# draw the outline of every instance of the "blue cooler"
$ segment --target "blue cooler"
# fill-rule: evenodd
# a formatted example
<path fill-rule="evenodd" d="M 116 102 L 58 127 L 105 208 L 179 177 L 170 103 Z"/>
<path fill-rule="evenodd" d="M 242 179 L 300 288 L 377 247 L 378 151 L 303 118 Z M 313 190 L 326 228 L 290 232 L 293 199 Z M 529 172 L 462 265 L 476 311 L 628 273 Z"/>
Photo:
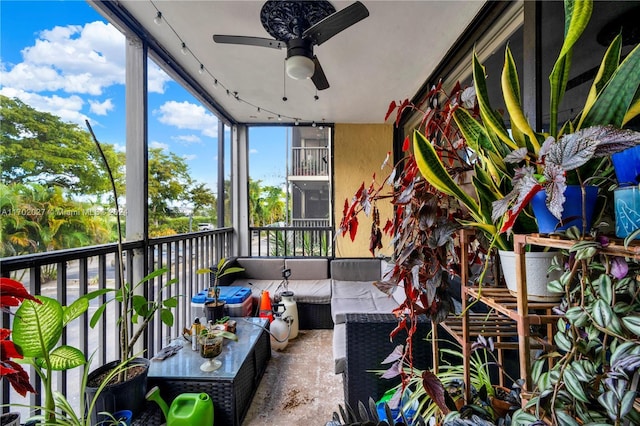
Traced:
<path fill-rule="evenodd" d="M 252 312 L 252 306 L 251 289 L 245 287 L 224 286 L 218 287 L 220 290 L 219 300 L 225 301 L 225 315 L 232 317 L 240 317 L 251 316 Z M 191 305 L 195 315 L 200 316 L 206 316 L 204 310 L 204 304 L 214 300 L 207 297 L 207 290 L 203 290 L 192 297 Z"/>

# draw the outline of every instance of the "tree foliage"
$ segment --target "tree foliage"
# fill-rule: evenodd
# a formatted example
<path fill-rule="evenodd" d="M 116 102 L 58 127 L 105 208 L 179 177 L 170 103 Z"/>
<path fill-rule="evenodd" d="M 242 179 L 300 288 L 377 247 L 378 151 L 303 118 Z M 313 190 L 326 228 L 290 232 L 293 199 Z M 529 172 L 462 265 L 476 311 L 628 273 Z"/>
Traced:
<path fill-rule="evenodd" d="M 280 187 L 274 186 L 262 186 L 262 181 L 249 179 L 249 199 L 250 223 L 254 226 L 263 226 L 284 220 L 286 217 L 286 206 L 284 200 L 285 196 L 284 192 Z"/>
<path fill-rule="evenodd" d="M 60 118 L 52 114 L 39 111 L 17 99 L 13 99 L 0 95 L 0 104 L 2 108 L 2 120 L 0 120 L 0 175 L 4 184 L 23 183 L 37 183 L 49 186 L 53 185 L 62 187 L 72 194 L 84 194 L 101 195 L 109 192 L 110 187 L 97 153 L 88 133 L 75 124 L 63 122 Z M 105 152 L 114 170 L 117 185 L 122 189 L 124 185 L 124 158 L 122 153 L 117 153 L 111 145 L 105 145 Z"/>
<path fill-rule="evenodd" d="M 190 177 L 188 166 L 184 159 L 172 152 L 166 153 L 160 148 L 151 148 L 149 151 L 149 162 L 148 160 L 149 173 L 148 192 L 150 213 L 157 224 L 160 215 L 169 210 L 175 205 L 190 201 L 189 196 L 189 191 L 194 181 Z"/>

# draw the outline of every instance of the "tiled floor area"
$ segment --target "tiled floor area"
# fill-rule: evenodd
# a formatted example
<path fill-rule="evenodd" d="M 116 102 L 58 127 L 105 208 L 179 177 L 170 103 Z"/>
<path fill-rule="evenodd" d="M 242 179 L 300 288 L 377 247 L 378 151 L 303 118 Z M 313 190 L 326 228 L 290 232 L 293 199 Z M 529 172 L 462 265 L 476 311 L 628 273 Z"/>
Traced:
<path fill-rule="evenodd" d="M 291 426 L 324 426 L 331 418 L 334 411 L 338 411 L 338 406 L 343 403 L 342 376 L 334 374 L 332 347 L 332 330 L 301 330 L 299 336 L 290 342 L 286 349 L 280 352 L 274 351 L 242 426 L 284 425 Z"/>

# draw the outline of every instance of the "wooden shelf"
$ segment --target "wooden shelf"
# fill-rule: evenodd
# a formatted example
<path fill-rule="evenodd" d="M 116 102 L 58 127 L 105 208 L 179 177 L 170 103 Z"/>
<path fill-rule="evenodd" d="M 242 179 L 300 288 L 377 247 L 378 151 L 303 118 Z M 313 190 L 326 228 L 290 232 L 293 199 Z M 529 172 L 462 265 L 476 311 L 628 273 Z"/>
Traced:
<path fill-rule="evenodd" d="M 480 335 L 493 338 L 498 359 L 501 364 L 504 357 L 503 350 L 518 350 L 520 369 L 520 377 L 525 379 L 525 390 L 532 390 L 531 371 L 531 349 L 553 350 L 552 342 L 556 324 L 560 316 L 552 312 L 559 302 L 539 302 L 529 301 L 527 297 L 519 297 L 527 294 L 526 267 L 524 256 L 527 245 L 533 245 L 568 250 L 578 242 L 558 236 L 532 234 L 514 236 L 514 250 L 516 257 L 516 273 L 518 284 L 518 296 L 514 296 L 508 289 L 498 286 L 470 286 L 467 268 L 463 266 L 461 274 L 462 314 L 457 316 L 451 316 L 439 325 L 452 336 L 462 347 L 463 363 L 465 374 L 465 383 L 470 384 L 470 369 L 471 345 Z M 626 248 L 622 240 L 610 237 L 608 246 L 597 249 L 602 254 L 640 259 L 640 241 L 634 241 Z M 469 264 L 468 247 L 474 234 L 473 230 L 460 230 L 461 254 L 460 264 L 464 266 Z M 479 302 L 489 308 L 490 314 L 472 312 L 474 304 Z M 434 361 L 437 369 L 437 328 L 434 326 Z M 531 336 L 531 326 L 539 326 L 540 336 Z M 470 386 L 466 386 L 467 402 L 470 397 Z M 500 384 L 503 384 L 504 376 L 500 374 Z"/>

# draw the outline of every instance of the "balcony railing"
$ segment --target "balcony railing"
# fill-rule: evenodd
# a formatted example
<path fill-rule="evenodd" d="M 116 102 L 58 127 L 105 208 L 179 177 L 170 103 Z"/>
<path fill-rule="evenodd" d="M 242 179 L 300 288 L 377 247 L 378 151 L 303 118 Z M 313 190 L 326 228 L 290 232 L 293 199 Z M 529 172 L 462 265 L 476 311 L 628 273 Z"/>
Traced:
<path fill-rule="evenodd" d="M 265 227 L 250 227 L 252 238 L 250 248 L 250 256 L 286 256 L 295 257 L 302 256 L 311 257 L 332 257 L 334 254 L 334 249 L 333 228 L 328 226 L 298 227 L 300 226 L 269 226 Z"/>
<path fill-rule="evenodd" d="M 291 165 L 290 176 L 329 176 L 329 150 L 325 147 L 292 147 L 292 161 Z"/>
<path fill-rule="evenodd" d="M 233 231 L 230 227 L 211 231 L 198 232 L 148 240 L 146 266 L 147 273 L 166 266 L 169 271 L 146 284 L 146 297 L 151 301 L 159 293 L 159 289 L 171 279 L 177 278 L 177 283 L 166 289 L 163 297 L 179 295 L 179 304 L 174 310 L 174 326 L 167 327 L 157 317 L 149 325 L 142 345 L 146 356 L 151 357 L 172 339 L 181 335 L 184 326 L 191 323 L 197 314 L 191 311 L 191 296 L 208 286 L 209 276 L 195 273 L 199 269 L 213 266 L 218 259 L 233 255 L 232 238 Z M 120 261 L 125 263 L 125 282 L 133 283 L 134 258 L 145 253 L 144 241 L 124 243 L 123 259 L 118 259 L 116 243 L 105 245 L 6 258 L 2 259 L 0 264 L 2 276 L 14 278 L 24 283 L 31 294 L 49 296 L 57 300 L 66 307 L 79 297 L 97 289 L 114 288 L 119 271 Z M 87 314 L 69 323 L 64 331 L 62 342 L 78 348 L 88 356 L 95 352 L 93 368 L 120 357 L 116 320 L 119 315 L 117 303 L 109 303 L 107 309 L 94 329 L 89 326 L 91 316 L 98 306 L 108 301 L 109 295 L 93 301 Z M 32 369 L 28 374 L 38 393 L 22 398 L 3 379 L 0 391 L 2 404 L 22 404 L 34 407 L 42 405 L 42 388 L 38 377 Z M 80 381 L 79 368 L 57 374 L 53 388 L 66 395 L 69 400 L 78 404 Z M 2 328 L 11 328 L 12 316 L 6 313 L 2 313 Z M 24 418 L 34 414 L 23 412 Z"/>

